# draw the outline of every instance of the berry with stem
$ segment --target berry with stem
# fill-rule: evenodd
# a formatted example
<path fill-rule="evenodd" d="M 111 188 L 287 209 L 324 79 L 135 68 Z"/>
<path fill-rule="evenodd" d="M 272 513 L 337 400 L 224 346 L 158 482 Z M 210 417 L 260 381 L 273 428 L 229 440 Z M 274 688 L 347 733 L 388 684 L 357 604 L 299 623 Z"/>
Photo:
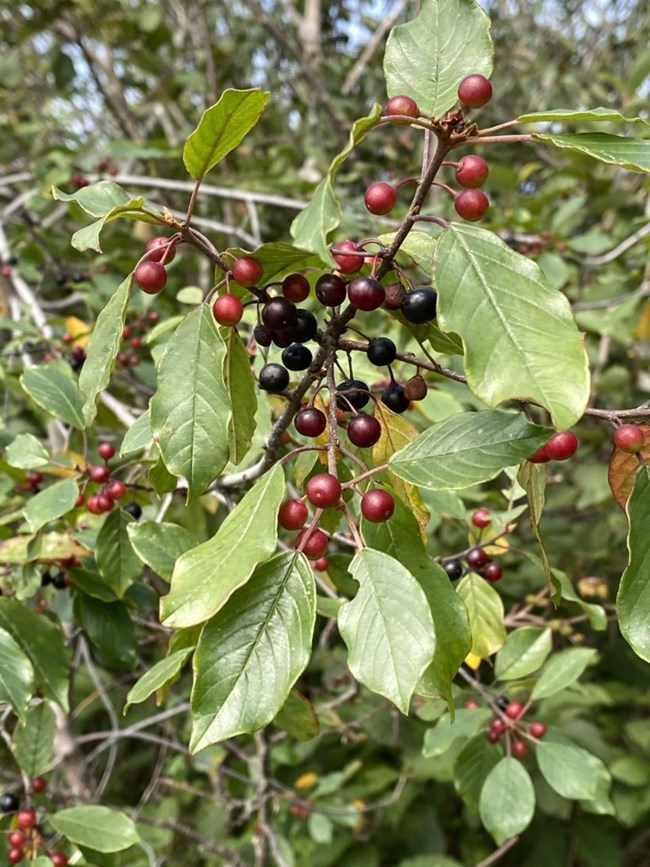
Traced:
<path fill-rule="evenodd" d="M 367 448 L 376 444 L 379 440 L 381 436 L 381 425 L 377 419 L 365 413 L 359 413 L 350 420 L 347 429 L 347 434 L 351 443 L 359 448 Z"/>
<path fill-rule="evenodd" d="M 402 314 L 407 321 L 414 324 L 423 324 L 435 319 L 437 306 L 437 293 L 431 288 L 420 288 L 407 293 L 401 305 L 401 310 Z"/>
<path fill-rule="evenodd" d="M 278 519 L 280 526 L 287 530 L 294 530 L 301 529 L 304 525 L 307 519 L 309 513 L 307 507 L 301 499 L 291 499 L 284 502 L 280 507 L 278 515 Z"/>
<path fill-rule="evenodd" d="M 471 154 L 465 156 L 460 160 L 455 172 L 455 177 L 458 184 L 465 188 L 476 188 L 481 187 L 487 178 L 489 173 L 489 167 L 486 161 L 478 155 Z"/>
<path fill-rule="evenodd" d="M 259 261 L 252 257 L 242 257 L 234 261 L 231 271 L 233 278 L 238 284 L 246 288 L 253 286 L 260 281 L 264 273 L 263 267 Z"/>
<path fill-rule="evenodd" d="M 232 294 L 225 294 L 216 298 L 212 307 L 212 312 L 217 323 L 224 326 L 236 326 L 241 320 L 244 312 L 244 308 L 240 299 L 236 296 Z"/>
<path fill-rule="evenodd" d="M 409 399 L 405 395 L 403 386 L 397 383 L 392 383 L 384 390 L 381 396 L 381 402 L 390 409 L 393 413 L 401 414 L 408 410 L 410 403 Z"/>
<path fill-rule="evenodd" d="M 504 713 L 507 717 L 513 721 L 519 719 L 524 709 L 524 705 L 522 703 L 515 701 L 511 701 L 505 709 Z"/>
<path fill-rule="evenodd" d="M 294 424 L 298 432 L 304 436 L 314 438 L 319 436 L 325 431 L 327 424 L 327 419 L 324 413 L 318 409 L 313 407 L 309 407 L 299 411 L 294 420 Z"/>
<path fill-rule="evenodd" d="M 281 331 L 297 324 L 297 309 L 293 303 L 283 297 L 278 297 L 272 299 L 266 303 L 262 311 L 262 322 L 269 328 L 276 331 Z"/>
<path fill-rule="evenodd" d="M 481 219 L 487 211 L 489 207 L 489 201 L 486 195 L 480 189 L 466 189 L 456 195 L 454 201 L 454 206 L 456 211 L 459 216 L 468 221 L 477 221 Z"/>
<path fill-rule="evenodd" d="M 100 457 L 106 461 L 110 460 L 115 454 L 115 449 L 112 443 L 102 442 L 98 448 L 98 453 Z"/>
<path fill-rule="evenodd" d="M 282 365 L 275 363 L 271 363 L 263 366 L 259 375 L 259 388 L 269 393 L 280 393 L 284 391 L 289 384 L 290 379 L 288 370 Z"/>
<path fill-rule="evenodd" d="M 33 828 L 36 824 L 37 819 L 35 810 L 31 809 L 25 809 L 18 812 L 16 819 L 18 825 L 21 829 L 26 830 Z"/>
<path fill-rule="evenodd" d="M 544 723 L 537 721 L 533 721 L 530 725 L 529 731 L 531 736 L 539 740 L 543 739 L 547 731 L 547 727 Z"/>
<path fill-rule="evenodd" d="M 498 743 L 501 735 L 490 729 L 487 731 L 485 736 L 489 743 L 494 744 Z"/>
<path fill-rule="evenodd" d="M 415 100 L 408 96 L 402 94 L 391 97 L 388 101 L 384 110 L 384 114 L 389 117 L 396 116 L 407 116 L 413 118 L 419 117 L 419 108 Z M 396 123 L 409 123 L 406 121 L 393 121 Z"/>
<path fill-rule="evenodd" d="M 348 287 L 348 296 L 349 300 L 353 306 L 362 311 L 370 311 L 375 310 L 382 306 L 385 299 L 385 290 L 378 280 L 371 277 L 360 276 L 351 281 Z"/>
<path fill-rule="evenodd" d="M 127 486 L 122 480 L 114 480 L 108 484 L 106 488 L 106 494 L 114 500 L 120 500 L 127 492 Z"/>
<path fill-rule="evenodd" d="M 632 424 L 624 424 L 616 428 L 614 435 L 614 442 L 616 446 L 624 452 L 633 453 L 639 452 L 643 446 L 645 441 L 644 431 L 638 425 Z"/>
<path fill-rule="evenodd" d="M 489 510 L 486 508 L 479 508 L 472 513 L 471 520 L 472 524 L 479 529 L 483 529 L 491 524 L 491 518 Z"/>
<path fill-rule="evenodd" d="M 306 557 L 311 560 L 319 560 L 324 556 L 327 550 L 329 542 L 328 536 L 324 532 L 317 528 L 312 529 L 308 528 L 299 533 L 294 544 L 296 549 L 301 548 Z"/>
<path fill-rule="evenodd" d="M 166 265 L 175 259 L 176 253 L 175 244 L 169 242 L 171 240 L 163 236 L 155 236 L 148 241 L 146 245 L 147 254 L 147 260 L 160 263 L 164 256 Z"/>
<path fill-rule="evenodd" d="M 396 203 L 397 199 L 397 190 L 392 186 L 384 182 L 377 182 L 370 185 L 367 189 L 364 196 L 364 202 L 367 210 L 374 215 L 386 215 L 392 210 Z"/>
<path fill-rule="evenodd" d="M 45 777 L 41 776 L 37 776 L 31 780 L 31 784 L 32 790 L 36 793 L 41 794 L 46 790 L 47 786 L 47 781 Z"/>
<path fill-rule="evenodd" d="M 27 840 L 27 835 L 23 831 L 19 830 L 14 830 L 9 833 L 8 838 L 8 842 L 11 847 L 23 847 Z"/>
<path fill-rule="evenodd" d="M 361 511 L 363 516 L 369 521 L 375 523 L 382 523 L 388 520 L 393 514 L 395 507 L 395 502 L 393 498 L 387 491 L 378 488 L 367 491 L 363 496 L 361 500 Z"/>
<path fill-rule="evenodd" d="M 368 359 L 373 365 L 380 366 L 390 365 L 395 360 L 397 353 L 397 349 L 395 344 L 390 338 L 384 337 L 377 337 L 371 339 L 368 344 L 367 351 L 367 355 Z"/>
<path fill-rule="evenodd" d="M 454 581 L 459 579 L 463 573 L 463 567 L 461 561 L 457 559 L 451 559 L 453 560 L 448 560 L 443 563 L 443 568 L 447 574 L 450 580 Z"/>
<path fill-rule="evenodd" d="M 489 556 L 482 547 L 474 547 L 468 551 L 465 557 L 466 562 L 471 568 L 476 569 L 480 568 L 486 565 L 490 560 Z"/>
<path fill-rule="evenodd" d="M 524 757 L 528 752 L 528 748 L 527 744 L 523 741 L 519 740 L 515 740 L 512 745 L 511 750 L 513 756 L 520 759 Z"/>
<path fill-rule="evenodd" d="M 343 303 L 346 297 L 346 284 L 338 275 L 332 274 L 325 274 L 318 279 L 315 286 L 315 292 L 317 297 L 321 304 L 328 307 L 336 307 Z"/>
<path fill-rule="evenodd" d="M 472 108 L 480 108 L 489 102 L 492 96 L 492 86 L 489 80 L 484 76 L 480 74 L 472 74 L 465 77 L 461 82 L 458 89 L 458 100 L 465 106 Z"/>
<path fill-rule="evenodd" d="M 366 406 L 370 399 L 370 391 L 368 385 L 362 381 L 354 379 L 341 381 L 336 387 L 337 397 L 336 399 L 337 407 L 347 413 L 353 409 L 359 410 Z"/>
<path fill-rule="evenodd" d="M 319 473 L 312 477 L 308 482 L 306 488 L 306 493 L 307 497 L 312 504 L 319 508 L 326 508 L 336 506 L 340 500 L 342 491 L 342 487 L 337 477 L 329 473 Z"/>
<path fill-rule="evenodd" d="M 554 434 L 547 442 L 544 446 L 545 452 L 551 460 L 562 461 L 570 459 L 575 453 L 578 447 L 578 438 L 570 431 L 562 431 Z"/>
<path fill-rule="evenodd" d="M 88 467 L 88 475 L 93 482 L 99 483 L 103 483 L 108 481 L 110 477 L 110 469 L 104 465 L 98 465 Z"/>
<path fill-rule="evenodd" d="M 146 260 L 136 267 L 134 274 L 135 281 L 146 294 L 156 294 L 162 290 L 165 286 L 167 281 L 167 273 L 164 267 L 157 262 Z"/>
<path fill-rule="evenodd" d="M 332 255 L 339 271 L 344 274 L 353 274 L 358 272 L 362 266 L 364 261 L 364 257 L 358 254 L 362 252 L 360 247 L 353 240 L 345 240 L 335 245 L 332 249 Z"/>

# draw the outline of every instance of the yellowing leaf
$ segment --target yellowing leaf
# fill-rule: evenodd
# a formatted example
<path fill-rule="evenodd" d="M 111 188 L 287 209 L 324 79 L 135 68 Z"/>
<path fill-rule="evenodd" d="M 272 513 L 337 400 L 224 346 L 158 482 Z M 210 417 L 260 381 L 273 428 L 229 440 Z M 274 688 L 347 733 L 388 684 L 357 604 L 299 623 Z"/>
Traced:
<path fill-rule="evenodd" d="M 73 315 L 65 318 L 65 330 L 75 338 L 73 345 L 85 348 L 89 342 L 92 329 L 89 325 Z"/>
<path fill-rule="evenodd" d="M 472 652 L 470 652 L 465 659 L 464 662 L 467 666 L 476 671 L 480 666 L 482 659 L 480 656 Z"/>

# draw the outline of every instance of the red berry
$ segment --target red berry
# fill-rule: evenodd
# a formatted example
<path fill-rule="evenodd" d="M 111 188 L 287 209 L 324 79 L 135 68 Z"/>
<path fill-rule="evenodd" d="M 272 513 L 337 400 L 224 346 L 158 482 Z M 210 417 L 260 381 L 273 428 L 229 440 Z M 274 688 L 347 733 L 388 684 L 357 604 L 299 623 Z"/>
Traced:
<path fill-rule="evenodd" d="M 340 272 L 346 274 L 358 273 L 364 262 L 364 257 L 360 255 L 353 255 L 361 252 L 361 248 L 352 240 L 345 240 L 335 245 L 332 249 L 332 255 Z"/>
<path fill-rule="evenodd" d="M 529 729 L 531 736 L 539 740 L 541 740 L 545 735 L 547 731 L 547 727 L 544 723 L 537 721 L 530 723 L 530 729 Z"/>
<path fill-rule="evenodd" d="M 341 485 L 337 477 L 329 473 L 319 473 L 312 477 L 308 482 L 306 488 L 306 493 L 307 497 L 312 504 L 319 508 L 326 508 L 335 506 L 340 500 L 342 489 Z"/>
<path fill-rule="evenodd" d="M 71 355 L 72 358 L 77 361 L 82 361 L 86 359 L 86 354 L 84 348 L 80 346 L 76 346 L 72 348 Z"/>
<path fill-rule="evenodd" d="M 110 460 L 115 454 L 115 448 L 112 443 L 104 442 L 99 445 L 98 449 L 98 453 L 101 458 L 105 460 Z"/>
<path fill-rule="evenodd" d="M 389 213 L 395 205 L 397 200 L 397 193 L 394 187 L 384 182 L 377 182 L 370 185 L 367 189 L 364 198 L 364 202 L 367 209 L 370 213 L 377 215 L 384 215 Z"/>
<path fill-rule="evenodd" d="M 33 827 L 36 823 L 36 812 L 32 809 L 26 809 L 18 812 L 16 821 L 20 828 L 24 830 L 27 830 Z"/>
<path fill-rule="evenodd" d="M 406 95 L 397 95 L 389 99 L 384 110 L 384 114 L 389 117 L 397 115 L 407 116 L 413 118 L 417 118 L 420 114 L 418 105 L 415 100 Z M 408 123 L 405 121 L 394 121 L 397 123 Z"/>
<path fill-rule="evenodd" d="M 489 557 L 483 548 L 475 547 L 470 549 L 465 557 L 467 564 L 474 569 L 480 568 L 488 563 L 490 558 Z"/>
<path fill-rule="evenodd" d="M 578 447 L 578 441 L 576 436 L 570 431 L 563 431 L 555 434 L 548 440 L 544 447 L 545 450 L 550 459 L 561 461 L 569 459 L 574 455 Z"/>
<path fill-rule="evenodd" d="M 458 90 L 458 97 L 460 102 L 464 105 L 471 108 L 480 108 L 489 102 L 492 96 L 492 86 L 489 80 L 481 74 L 471 74 L 463 79 L 460 84 Z"/>
<path fill-rule="evenodd" d="M 68 863 L 68 859 L 66 855 L 60 852 L 53 852 L 50 856 L 50 860 L 52 861 L 53 867 L 67 867 Z"/>
<path fill-rule="evenodd" d="M 42 793 L 46 790 L 47 786 L 47 780 L 42 776 L 38 776 L 32 779 L 31 784 L 32 790 L 37 793 Z"/>
<path fill-rule="evenodd" d="M 117 362 L 120 366 L 125 367 L 129 367 L 129 354 L 122 352 L 117 355 Z"/>
<path fill-rule="evenodd" d="M 91 495 L 88 499 L 87 504 L 87 508 L 90 513 L 98 515 L 103 513 L 103 509 L 101 507 L 99 503 L 99 495 Z"/>
<path fill-rule="evenodd" d="M 109 497 L 113 500 L 119 500 L 127 493 L 127 485 L 122 481 L 118 480 L 114 480 L 107 485 L 106 492 Z"/>
<path fill-rule="evenodd" d="M 499 737 L 506 729 L 506 723 L 500 717 L 496 717 L 491 721 L 490 726 L 490 731 L 495 732 Z"/>
<path fill-rule="evenodd" d="M 535 463 L 545 463 L 550 461 L 550 458 L 546 451 L 546 446 L 544 445 L 528 458 L 528 462 Z"/>
<path fill-rule="evenodd" d="M 294 303 L 299 303 L 305 300 L 310 295 L 310 285 L 308 280 L 300 273 L 295 273 L 287 276 L 282 282 L 282 292 L 285 298 Z"/>
<path fill-rule="evenodd" d="M 364 517 L 369 521 L 375 523 L 381 523 L 388 520 L 392 516 L 395 506 L 395 502 L 392 496 L 387 492 L 381 489 L 371 489 L 364 494 L 361 500 L 361 511 Z"/>
<path fill-rule="evenodd" d="M 236 260 L 232 267 L 232 275 L 235 282 L 247 288 L 255 285 L 262 277 L 264 272 L 261 263 L 253 257 L 243 257 Z"/>
<path fill-rule="evenodd" d="M 64 344 L 69 344 L 73 343 L 75 339 L 73 335 L 67 332 L 62 335 L 61 339 Z"/>
<path fill-rule="evenodd" d="M 459 216 L 468 221 L 476 221 L 482 218 L 489 207 L 489 201 L 487 197 L 481 190 L 475 189 L 466 189 L 456 195 L 454 202 L 455 209 Z"/>
<path fill-rule="evenodd" d="M 140 337 L 136 336 L 130 339 L 130 346 L 134 349 L 138 349 L 142 348 L 142 341 Z"/>
<path fill-rule="evenodd" d="M 25 855 L 24 850 L 20 847 L 13 847 L 8 850 L 6 857 L 7 857 L 7 861 L 11 864 L 17 864 L 23 861 Z"/>
<path fill-rule="evenodd" d="M 382 427 L 379 421 L 374 417 L 364 413 L 359 413 L 352 418 L 349 423 L 347 429 L 347 434 L 349 439 L 352 444 L 360 448 L 367 448 L 372 446 L 378 442 L 381 436 Z"/>
<path fill-rule="evenodd" d="M 110 477 L 110 469 L 104 465 L 99 465 L 97 466 L 90 466 L 88 469 L 88 475 L 93 482 L 99 483 L 103 483 L 108 481 Z"/>
<path fill-rule="evenodd" d="M 44 478 L 43 474 L 37 471 L 31 471 L 28 475 L 28 481 L 30 486 L 34 487 L 38 486 L 42 482 Z"/>
<path fill-rule="evenodd" d="M 489 510 L 486 508 L 479 508 L 472 513 L 471 520 L 473 525 L 478 528 L 483 529 L 491 524 L 491 519 Z"/>
<path fill-rule="evenodd" d="M 331 274 L 324 274 L 317 280 L 315 288 L 316 295 L 321 304 L 330 307 L 334 307 L 342 304 L 346 297 L 346 285 L 339 275 Z"/>
<path fill-rule="evenodd" d="M 213 305 L 212 309 L 215 320 L 221 325 L 226 326 L 236 326 L 241 320 L 243 315 L 244 309 L 242 302 L 237 296 L 230 294 L 226 294 L 216 298 Z"/>
<path fill-rule="evenodd" d="M 327 550 L 329 540 L 326 534 L 322 531 L 318 529 L 311 530 L 307 529 L 298 534 L 295 543 L 296 550 L 302 546 L 302 550 L 306 557 L 313 560 L 318 560 L 323 557 Z"/>
<path fill-rule="evenodd" d="M 644 444 L 645 440 L 643 429 L 634 424 L 624 424 L 616 429 L 614 435 L 614 441 L 616 446 L 623 451 L 633 453 L 640 451 Z"/>
<path fill-rule="evenodd" d="M 137 266 L 134 273 L 134 278 L 136 282 L 145 293 L 150 294 L 155 294 L 161 291 L 167 283 L 167 273 L 164 267 L 157 262 L 151 261 L 144 261 Z"/>
<path fill-rule="evenodd" d="M 482 186 L 489 174 L 489 167 L 486 161 L 481 157 L 476 155 L 470 154 L 461 159 L 455 173 L 456 180 L 462 187 L 469 188 L 476 188 Z"/>
<path fill-rule="evenodd" d="M 27 839 L 26 835 L 23 831 L 15 830 L 10 832 L 8 836 L 8 841 L 11 847 L 23 847 Z"/>
<path fill-rule="evenodd" d="M 469 699 L 471 700 L 467 700 L 464 704 L 465 709 L 478 709 L 479 707 L 479 703 L 474 700 Z"/>
<path fill-rule="evenodd" d="M 286 530 L 295 530 L 303 527 L 308 516 L 308 509 L 302 500 L 298 499 L 291 499 L 284 502 L 280 507 L 278 515 L 279 524 Z"/>
<path fill-rule="evenodd" d="M 313 407 L 309 407 L 299 411 L 296 416 L 294 422 L 297 431 L 304 436 L 314 438 L 319 436 L 325 431 L 327 424 L 327 418 L 323 412 Z"/>
<path fill-rule="evenodd" d="M 512 743 L 512 755 L 518 758 L 523 758 L 528 752 L 528 745 L 523 741 L 517 740 Z"/>
<path fill-rule="evenodd" d="M 329 561 L 327 557 L 321 557 L 313 563 L 313 568 L 317 571 L 326 571 L 329 566 Z"/>
<path fill-rule="evenodd" d="M 492 744 L 498 743 L 500 736 L 498 733 L 490 729 L 485 735 L 487 740 Z"/>
<path fill-rule="evenodd" d="M 496 582 L 501 579 L 503 572 L 502 566 L 498 562 L 491 561 L 480 568 L 479 573 L 484 579 L 492 583 Z"/>
<path fill-rule="evenodd" d="M 114 500 L 106 492 L 102 492 L 97 495 L 97 507 L 100 509 L 101 513 L 105 513 L 111 511 L 114 505 Z"/>
<path fill-rule="evenodd" d="M 348 297 L 353 306 L 362 311 L 370 311 L 375 310 L 382 306 L 385 299 L 385 290 L 378 280 L 371 277 L 360 276 L 351 281 L 348 287 Z"/>
<path fill-rule="evenodd" d="M 128 355 L 128 365 L 131 366 L 138 366 L 140 363 L 140 358 L 134 353 L 132 353 Z"/>
<path fill-rule="evenodd" d="M 165 255 L 165 264 L 170 263 L 175 258 L 176 252 L 175 244 L 170 244 L 170 240 L 162 236 L 157 236 L 147 241 L 146 249 L 148 253 L 147 260 L 160 263 Z"/>
<path fill-rule="evenodd" d="M 524 709 L 524 705 L 519 702 L 511 701 L 505 708 L 504 712 L 507 717 L 512 720 L 517 720 L 521 715 Z"/>
<path fill-rule="evenodd" d="M 155 324 L 159 322 L 160 318 L 160 314 L 156 311 L 150 311 L 147 315 L 147 319 L 151 324 Z"/>

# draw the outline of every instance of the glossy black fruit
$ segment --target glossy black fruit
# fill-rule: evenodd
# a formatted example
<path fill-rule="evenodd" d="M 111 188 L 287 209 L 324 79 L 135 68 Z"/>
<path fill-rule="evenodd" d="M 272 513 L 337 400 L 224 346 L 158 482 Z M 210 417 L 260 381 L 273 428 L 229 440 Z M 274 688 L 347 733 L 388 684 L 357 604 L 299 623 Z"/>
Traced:
<path fill-rule="evenodd" d="M 264 325 L 257 325 L 254 329 L 254 337 L 259 346 L 266 347 L 271 346 L 273 335 L 271 329 L 270 329 Z"/>
<path fill-rule="evenodd" d="M 356 380 L 345 380 L 337 385 L 337 405 L 339 409 L 350 412 L 353 408 L 358 410 L 366 406 L 370 399 L 370 391 L 368 385 L 362 381 Z"/>
<path fill-rule="evenodd" d="M 416 289 L 406 295 L 403 301 L 400 309 L 405 319 L 414 324 L 422 324 L 434 319 L 436 315 L 437 295 L 433 289 L 429 288 Z"/>
<path fill-rule="evenodd" d="M 129 514 L 137 521 L 142 515 L 142 509 L 140 505 L 133 501 L 124 506 L 124 510 Z"/>
<path fill-rule="evenodd" d="M 449 560 L 443 563 L 443 567 L 449 578 L 453 581 L 457 580 L 463 575 L 463 567 L 461 561 L 455 559 L 453 560 Z"/>
<path fill-rule="evenodd" d="M 311 312 L 302 309 L 298 309 L 297 314 L 297 324 L 288 329 L 285 333 L 292 343 L 305 343 L 313 339 L 316 334 L 318 328 L 318 324 L 316 318 Z"/>
<path fill-rule="evenodd" d="M 297 324 L 297 309 L 294 304 L 283 297 L 278 297 L 272 299 L 266 303 L 262 311 L 262 318 L 264 325 L 275 331 L 281 331 Z"/>
<path fill-rule="evenodd" d="M 282 362 L 289 370 L 296 371 L 306 370 L 312 362 L 313 358 L 312 352 L 306 347 L 298 343 L 291 343 L 282 353 Z"/>
<path fill-rule="evenodd" d="M 316 283 L 315 289 L 316 295 L 321 304 L 330 307 L 334 307 L 343 303 L 346 297 L 346 284 L 340 277 L 334 274 L 325 274 L 320 277 Z"/>
<path fill-rule="evenodd" d="M 403 413 L 409 408 L 410 402 L 404 393 L 404 388 L 400 385 L 396 383 L 391 383 L 384 391 L 381 396 L 381 401 L 392 411 L 399 414 Z"/>
<path fill-rule="evenodd" d="M 397 352 L 396 346 L 391 339 L 384 337 L 378 337 L 370 340 L 367 351 L 368 360 L 374 365 L 379 366 L 389 365 L 395 360 Z"/>
<path fill-rule="evenodd" d="M 261 370 L 259 376 L 259 388 L 270 393 L 280 393 L 286 389 L 289 384 L 290 379 L 288 370 L 280 364 L 272 363 L 264 366 Z"/>
<path fill-rule="evenodd" d="M 11 813 L 15 812 L 19 809 L 20 803 L 18 798 L 14 793 L 6 792 L 0 795 L 0 811 L 3 813 Z"/>

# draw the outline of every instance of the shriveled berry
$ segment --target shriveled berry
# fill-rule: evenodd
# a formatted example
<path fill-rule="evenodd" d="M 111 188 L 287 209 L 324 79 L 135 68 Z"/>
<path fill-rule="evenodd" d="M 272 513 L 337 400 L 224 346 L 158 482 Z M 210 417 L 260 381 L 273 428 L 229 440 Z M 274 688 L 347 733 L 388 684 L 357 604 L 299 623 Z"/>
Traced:
<path fill-rule="evenodd" d="M 358 380 L 344 380 L 336 386 L 337 395 L 336 399 L 337 407 L 342 410 L 348 412 L 354 409 L 359 410 L 366 406 L 370 399 L 370 391 L 368 386 L 365 382 Z"/>
<path fill-rule="evenodd" d="M 262 311 L 262 322 L 269 328 L 275 331 L 281 331 L 297 324 L 297 309 L 293 303 L 283 297 L 278 297 L 272 299 L 266 303 Z"/>
<path fill-rule="evenodd" d="M 379 440 L 381 436 L 381 423 L 374 417 L 364 413 L 359 413 L 352 418 L 349 423 L 347 429 L 347 434 L 349 439 L 352 444 L 360 448 L 367 448 L 376 444 Z"/>
<path fill-rule="evenodd" d="M 403 285 L 399 283 L 395 283 L 386 287 L 385 293 L 384 308 L 388 310 L 396 310 L 400 309 L 406 295 L 406 291 Z"/>
<path fill-rule="evenodd" d="M 645 440 L 644 432 L 638 425 L 632 424 L 624 424 L 617 428 L 614 433 L 614 441 L 616 446 L 623 451 L 630 453 L 636 453 L 643 447 Z"/>
<path fill-rule="evenodd" d="M 286 389 L 289 384 L 290 379 L 288 370 L 280 364 L 271 363 L 262 367 L 259 376 L 259 387 L 263 390 L 269 393 L 280 393 Z"/>
<path fill-rule="evenodd" d="M 344 274 L 350 274 L 357 273 L 363 265 L 364 261 L 363 255 L 359 255 L 362 251 L 360 247 L 352 240 L 345 240 L 335 245 L 332 249 L 332 255 L 340 272 Z"/>
<path fill-rule="evenodd" d="M 287 329 L 285 333 L 290 342 L 303 344 L 313 339 L 316 334 L 318 328 L 318 324 L 315 316 L 309 311 L 302 309 L 297 309 L 297 321 L 295 325 Z"/>
<path fill-rule="evenodd" d="M 146 294 L 156 294 L 162 290 L 166 284 L 167 280 L 167 273 L 164 267 L 157 262 L 146 260 L 138 265 L 135 270 L 134 275 L 135 281 Z"/>
<path fill-rule="evenodd" d="M 294 422 L 297 431 L 304 436 L 313 437 L 318 437 L 325 431 L 327 424 L 327 420 L 325 414 L 315 407 L 309 407 L 299 411 L 296 416 Z"/>
<path fill-rule="evenodd" d="M 295 549 L 301 548 L 306 557 L 312 560 L 318 560 L 324 556 L 327 550 L 329 542 L 328 536 L 320 529 L 315 528 L 311 530 L 309 529 L 302 530 L 298 535 L 295 542 Z"/>
<path fill-rule="evenodd" d="M 492 86 L 489 80 L 484 76 L 480 74 L 472 74 L 465 77 L 461 82 L 458 89 L 458 97 L 460 102 L 464 105 L 471 108 L 480 108 L 489 102 L 492 96 Z"/>
<path fill-rule="evenodd" d="M 367 189 L 364 196 L 364 202 L 367 209 L 370 213 L 377 215 L 384 215 L 389 213 L 395 205 L 397 200 L 397 193 L 394 187 L 384 182 L 377 182 L 370 185 Z"/>
<path fill-rule="evenodd" d="M 414 99 L 406 95 L 397 95 L 389 99 L 384 110 L 384 114 L 389 117 L 396 116 L 406 116 L 412 118 L 417 118 L 420 114 L 418 105 Z M 396 123 L 408 123 L 408 121 L 393 121 Z"/>
<path fill-rule="evenodd" d="M 489 172 L 489 167 L 486 161 L 482 157 L 471 154 L 463 157 L 460 161 L 455 173 L 456 180 L 463 188 L 478 188 L 484 183 L 488 176 Z"/>
<path fill-rule="evenodd" d="M 374 523 L 381 523 L 388 520 L 393 514 L 395 507 L 395 502 L 392 496 L 388 492 L 381 489 L 371 489 L 364 494 L 361 500 L 361 512 L 366 519 Z"/>
<path fill-rule="evenodd" d="M 293 371 L 299 371 L 306 370 L 312 362 L 313 358 L 312 352 L 305 346 L 299 343 L 293 343 L 284 349 L 281 356 L 284 366 Z"/>
<path fill-rule="evenodd" d="M 415 375 L 408 380 L 404 385 L 404 396 L 410 401 L 422 400 L 426 397 L 428 389 L 425 381 L 423 377 L 419 375 Z"/>
<path fill-rule="evenodd" d="M 470 567 L 475 569 L 480 568 L 489 562 L 490 558 L 483 548 L 479 547 L 474 547 L 468 551 L 465 560 Z"/>
<path fill-rule="evenodd" d="M 367 351 L 368 360 L 374 365 L 379 366 L 389 365 L 395 360 L 397 353 L 397 349 L 395 344 L 390 338 L 384 337 L 377 337 L 371 339 L 368 344 Z"/>
<path fill-rule="evenodd" d="M 216 298 L 213 304 L 212 309 L 214 317 L 217 323 L 224 326 L 236 326 L 241 320 L 244 312 L 244 308 L 241 300 L 236 296 L 232 294 L 225 294 Z"/>
<path fill-rule="evenodd" d="M 315 286 L 315 292 L 318 299 L 323 306 L 335 307 L 343 303 L 346 297 L 346 284 L 338 275 L 332 274 L 325 274 L 318 279 Z"/>
<path fill-rule="evenodd" d="M 400 309 L 405 319 L 414 324 L 423 324 L 434 319 L 436 315 L 437 303 L 437 293 L 431 288 L 419 288 L 412 291 L 405 296 Z"/>
<path fill-rule="evenodd" d="M 539 740 L 543 739 L 547 731 L 547 727 L 543 722 L 535 721 L 530 724 L 529 730 L 531 735 L 535 738 Z"/>
<path fill-rule="evenodd" d="M 385 299 L 385 292 L 384 288 L 379 281 L 371 277 L 360 276 L 351 281 L 348 287 L 348 296 L 349 300 L 353 306 L 362 311 L 370 311 L 375 310 L 382 306 Z"/>
<path fill-rule="evenodd" d="M 489 207 L 489 201 L 486 195 L 480 189 L 466 189 L 457 194 L 454 200 L 454 207 L 459 216 L 468 221 L 477 221 L 481 219 L 487 211 Z"/>
<path fill-rule="evenodd" d="M 512 720 L 516 720 L 519 719 L 524 709 L 524 705 L 522 703 L 515 701 L 511 701 L 506 708 L 504 712 L 507 717 Z"/>
<path fill-rule="evenodd" d="M 492 520 L 491 518 L 490 511 L 486 508 L 479 508 L 472 513 L 471 520 L 472 524 L 476 527 L 482 529 L 490 525 Z"/>
<path fill-rule="evenodd" d="M 241 257 L 235 261 L 232 267 L 232 275 L 234 280 L 240 285 L 247 288 L 253 286 L 260 281 L 264 272 L 261 263 L 253 257 Z"/>
<path fill-rule="evenodd" d="M 280 507 L 278 515 L 278 520 L 281 526 L 287 530 L 294 530 L 302 528 L 304 525 L 309 513 L 307 507 L 301 499 L 291 499 L 284 502 Z"/>
<path fill-rule="evenodd" d="M 303 301 L 310 295 L 310 285 L 308 280 L 301 273 L 293 273 L 284 278 L 282 282 L 282 292 L 285 298 L 295 304 Z"/>
<path fill-rule="evenodd" d="M 574 455 L 578 447 L 578 441 L 576 436 L 570 431 L 562 431 L 553 435 L 547 442 L 544 447 L 545 450 L 550 459 L 558 461 L 568 460 Z"/>
<path fill-rule="evenodd" d="M 403 386 L 397 383 L 393 383 L 384 390 L 381 396 L 381 402 L 389 408 L 394 413 L 400 414 L 409 409 L 410 402 L 405 395 Z"/>
<path fill-rule="evenodd" d="M 501 579 L 503 572 L 503 568 L 498 562 L 491 561 L 480 568 L 479 573 L 484 579 L 492 583 L 496 582 Z"/>
<path fill-rule="evenodd" d="M 442 565 L 444 569 L 451 581 L 457 580 L 463 575 L 463 567 L 461 561 L 457 559 L 446 560 Z"/>
<path fill-rule="evenodd" d="M 110 460 L 115 454 L 115 448 L 112 443 L 104 442 L 99 445 L 98 449 L 98 453 L 101 458 L 105 460 Z"/>
<path fill-rule="evenodd" d="M 319 508 L 327 508 L 335 506 L 340 500 L 342 489 L 341 485 L 337 477 L 329 473 L 319 473 L 312 477 L 308 482 L 306 488 L 306 493 L 307 497 L 312 504 Z"/>

